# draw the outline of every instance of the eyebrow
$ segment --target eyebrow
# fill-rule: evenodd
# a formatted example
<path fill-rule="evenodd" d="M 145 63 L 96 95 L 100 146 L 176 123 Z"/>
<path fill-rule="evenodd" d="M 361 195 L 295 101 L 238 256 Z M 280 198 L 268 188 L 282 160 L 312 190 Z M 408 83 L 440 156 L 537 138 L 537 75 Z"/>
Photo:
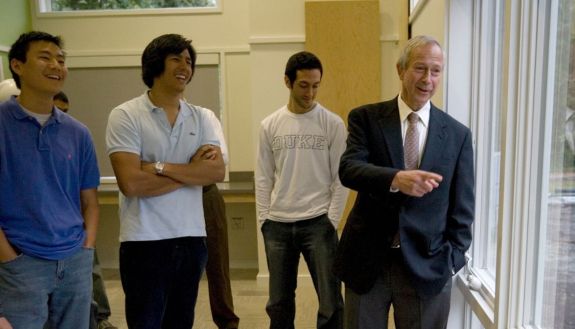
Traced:
<path fill-rule="evenodd" d="M 47 50 L 41 50 L 40 49 L 39 54 L 50 55 L 48 56 L 53 56 L 52 52 Z M 66 53 L 63 51 L 59 52 L 54 56 L 61 58 L 66 58 Z"/>

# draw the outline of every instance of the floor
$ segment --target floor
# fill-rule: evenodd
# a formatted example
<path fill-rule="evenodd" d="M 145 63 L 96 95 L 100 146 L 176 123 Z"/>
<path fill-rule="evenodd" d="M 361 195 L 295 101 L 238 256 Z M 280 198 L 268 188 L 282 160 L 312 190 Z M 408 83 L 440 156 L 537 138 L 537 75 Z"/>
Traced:
<path fill-rule="evenodd" d="M 267 301 L 267 286 L 259 286 L 256 280 L 256 270 L 232 270 L 232 287 L 235 309 L 240 319 L 240 328 L 259 329 L 269 328 L 269 321 L 265 312 L 265 305 Z M 299 284 L 296 294 L 296 316 L 295 327 L 299 329 L 315 328 L 317 301 L 313 284 Z M 127 329 L 124 317 L 124 298 L 117 270 L 104 270 L 103 274 L 105 278 L 105 283 L 112 310 L 110 321 L 120 329 Z M 204 278 L 200 284 L 194 328 L 203 329 L 218 329 L 212 322 L 209 306 L 207 287 L 207 282 Z"/>

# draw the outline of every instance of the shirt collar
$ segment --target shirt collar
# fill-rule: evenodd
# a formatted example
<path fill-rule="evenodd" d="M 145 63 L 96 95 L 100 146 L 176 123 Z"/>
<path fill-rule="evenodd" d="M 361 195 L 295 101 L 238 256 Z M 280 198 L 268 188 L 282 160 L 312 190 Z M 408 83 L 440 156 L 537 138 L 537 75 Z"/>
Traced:
<path fill-rule="evenodd" d="M 417 111 L 413 111 L 402 99 L 400 94 L 397 98 L 398 100 L 398 105 L 400 117 L 401 122 L 404 123 L 410 113 L 415 112 L 417 113 L 421 122 L 423 123 L 424 127 L 428 127 L 430 112 L 431 105 L 430 101 L 427 101 L 422 108 Z"/>
<path fill-rule="evenodd" d="M 179 101 L 180 105 L 180 113 L 185 117 L 192 115 L 193 107 L 193 105 L 189 103 L 184 99 L 180 99 Z M 154 105 L 149 96 L 149 94 L 150 90 L 148 90 L 144 93 L 143 98 L 144 96 L 144 102 L 147 108 L 150 112 L 152 112 L 157 109 L 161 109 L 155 105 Z"/>
<path fill-rule="evenodd" d="M 11 96 L 9 102 L 13 102 L 16 106 L 14 107 L 12 112 L 15 118 L 19 120 L 25 119 L 32 116 L 27 113 L 22 105 L 17 101 L 16 96 Z M 53 120 L 59 123 L 60 123 L 65 115 L 64 112 L 60 111 L 60 110 L 53 106 L 50 118 L 48 119 L 47 123 Z"/>

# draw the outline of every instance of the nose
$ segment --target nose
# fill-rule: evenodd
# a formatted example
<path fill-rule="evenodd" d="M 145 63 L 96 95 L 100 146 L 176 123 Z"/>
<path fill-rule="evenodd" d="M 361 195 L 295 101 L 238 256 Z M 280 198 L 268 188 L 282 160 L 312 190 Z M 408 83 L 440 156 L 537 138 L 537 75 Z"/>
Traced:
<path fill-rule="evenodd" d="M 64 69 L 62 68 L 66 65 L 62 63 L 61 63 L 59 59 L 57 58 L 51 58 L 48 62 L 48 64 L 50 68 L 59 69 Z"/>
<path fill-rule="evenodd" d="M 431 81 L 431 71 L 430 69 L 426 69 L 422 77 L 422 81 L 423 80 L 427 82 Z"/>

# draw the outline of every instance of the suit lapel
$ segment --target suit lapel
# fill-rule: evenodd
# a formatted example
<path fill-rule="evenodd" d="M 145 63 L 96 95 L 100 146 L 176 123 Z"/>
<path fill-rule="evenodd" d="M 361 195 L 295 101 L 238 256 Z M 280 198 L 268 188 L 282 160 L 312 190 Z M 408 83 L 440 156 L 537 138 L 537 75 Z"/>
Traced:
<path fill-rule="evenodd" d="M 397 101 L 397 97 L 386 104 L 390 105 L 382 107 L 382 115 L 378 120 L 378 124 L 381 130 L 381 132 L 384 138 L 384 142 L 387 147 L 392 164 L 392 167 L 404 169 L 404 158 L 402 140 L 401 126 Z"/>
<path fill-rule="evenodd" d="M 428 171 L 433 168 L 434 164 L 440 161 L 440 158 L 444 151 L 444 144 L 447 138 L 447 129 L 446 124 L 439 109 L 432 105 L 431 106 L 428 133 L 424 151 L 420 166 L 420 169 Z"/>

